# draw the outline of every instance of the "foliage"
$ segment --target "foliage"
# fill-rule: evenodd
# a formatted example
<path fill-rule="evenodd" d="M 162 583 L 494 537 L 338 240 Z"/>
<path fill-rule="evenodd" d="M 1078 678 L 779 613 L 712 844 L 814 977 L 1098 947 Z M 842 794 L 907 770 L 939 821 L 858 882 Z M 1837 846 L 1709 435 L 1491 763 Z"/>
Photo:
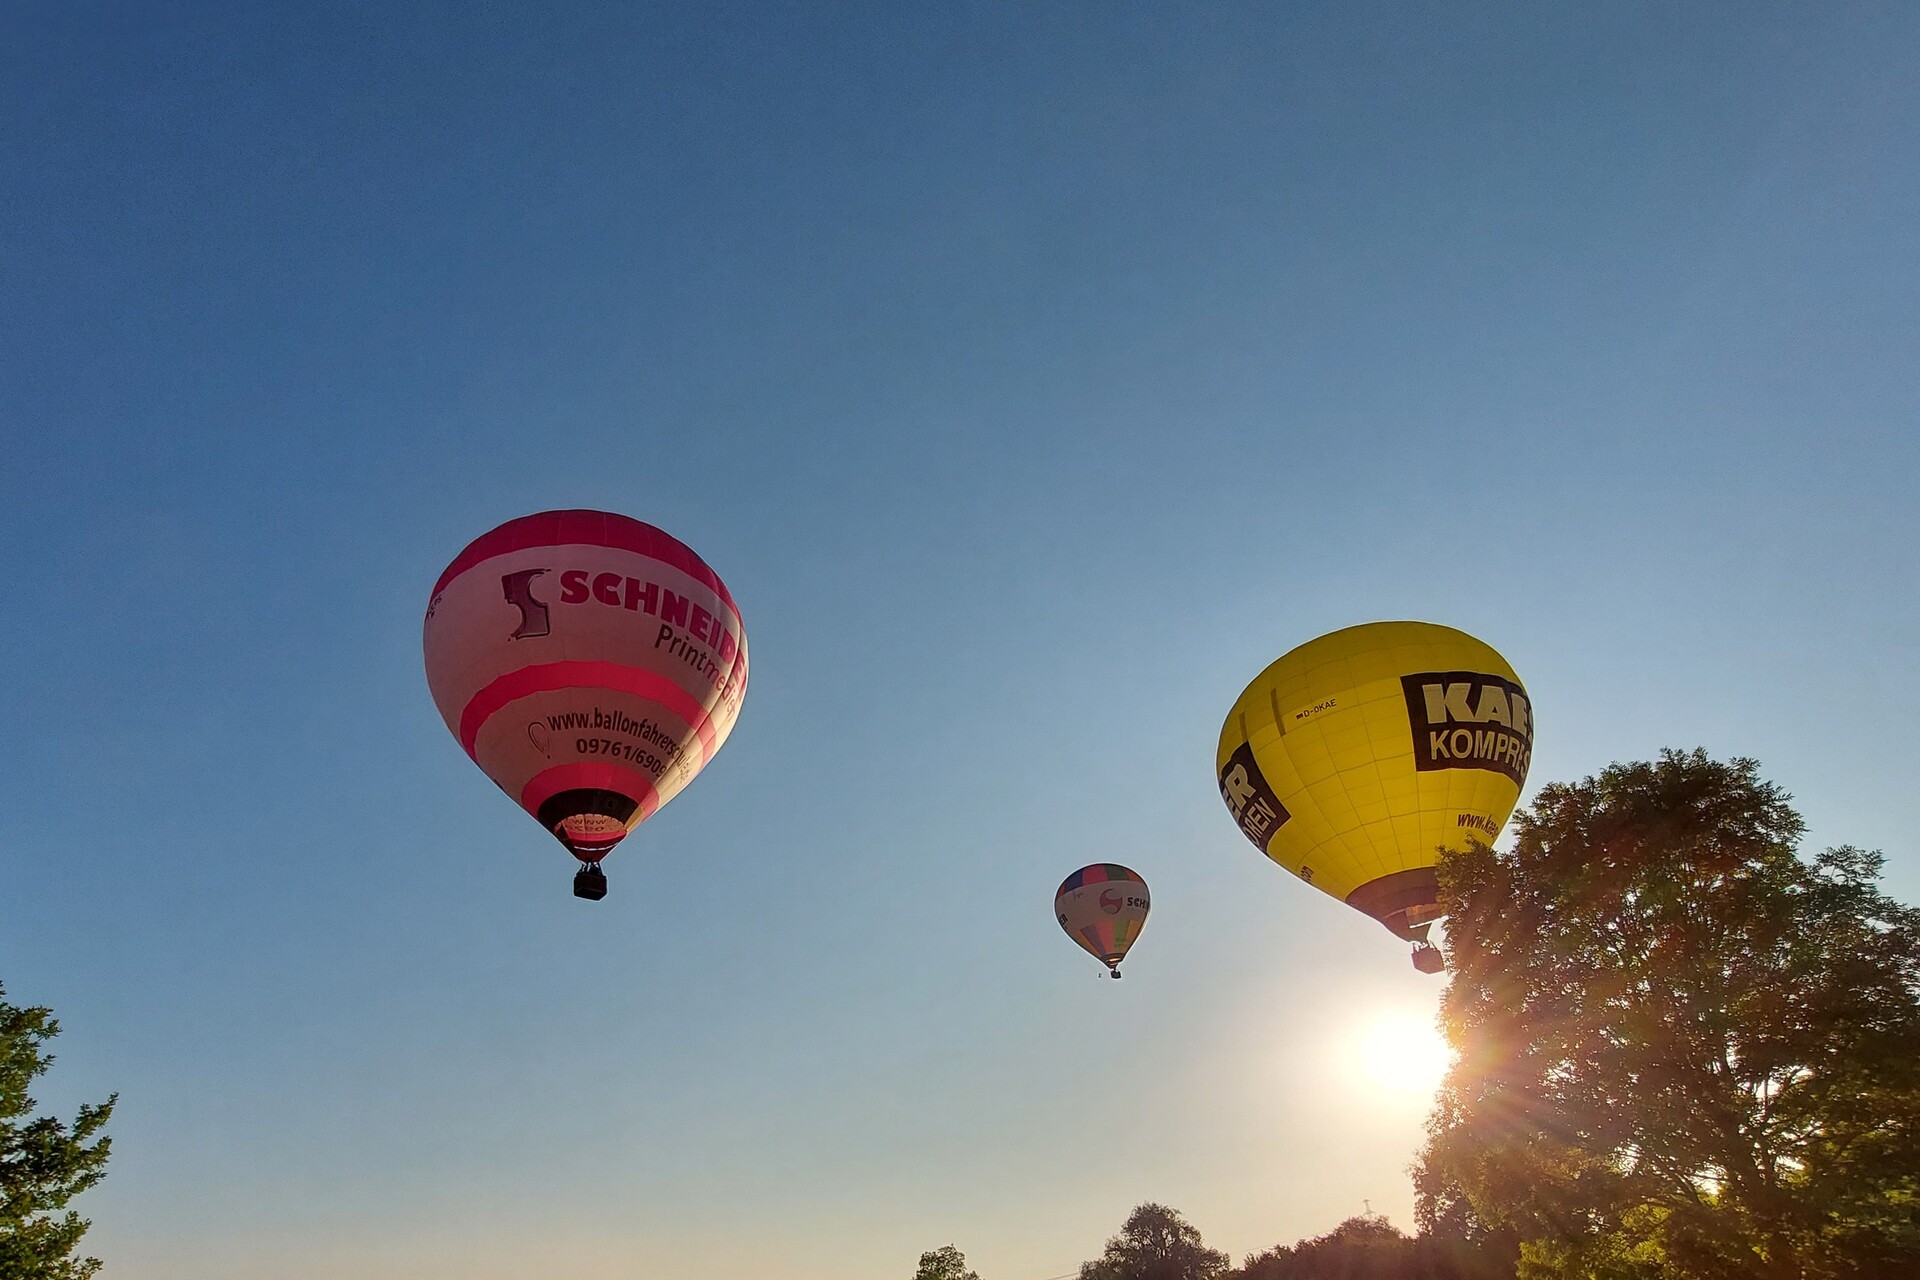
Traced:
<path fill-rule="evenodd" d="M 1920 1276 L 1920 915 L 1876 890 L 1881 858 L 1846 847 L 1801 860 L 1802 820 L 1749 759 L 1717 763 L 1698 751 L 1610 767 L 1594 779 L 1545 787 L 1518 822 L 1510 854 L 1477 847 L 1444 859 L 1440 875 L 1454 971 L 1441 1016 L 1459 1058 L 1443 1089 L 1415 1175 L 1423 1230 L 1447 1229 L 1517 1251 L 1521 1277 L 1608 1280 L 1837 1280 Z"/>
<path fill-rule="evenodd" d="M 66 1207 L 71 1199 L 103 1178 L 111 1140 L 100 1133 L 112 1113 L 115 1097 L 96 1105 L 83 1105 L 70 1127 L 51 1117 L 28 1118 L 36 1104 L 26 1090 L 53 1060 L 41 1047 L 60 1030 L 47 1007 L 18 1007 L 6 1002 L 4 987 L 0 985 L 0 1275 L 12 1280 L 84 1280 L 100 1268 L 99 1260 L 70 1256 L 90 1224 Z"/>
<path fill-rule="evenodd" d="M 1250 1255 L 1240 1269 L 1232 1274 L 1235 1280 L 1401 1280 L 1414 1274 L 1410 1269 L 1412 1240 L 1392 1226 L 1385 1217 L 1371 1214 L 1349 1218 L 1326 1234 L 1288 1246 L 1275 1246 L 1258 1255 Z"/>
<path fill-rule="evenodd" d="M 912 1280 L 979 1280 L 978 1274 L 968 1268 L 963 1253 L 951 1243 L 935 1250 L 924 1252 L 921 1256 Z"/>
<path fill-rule="evenodd" d="M 1347 1219 L 1328 1233 L 1290 1246 L 1277 1246 L 1247 1258 L 1242 1267 L 1231 1274 L 1230 1280 L 1482 1280 L 1512 1279 L 1513 1269 L 1483 1259 L 1477 1249 L 1460 1241 L 1430 1236 L 1410 1237 L 1393 1227 L 1384 1216 L 1370 1214 Z"/>
<path fill-rule="evenodd" d="M 1228 1254 L 1204 1246 L 1200 1233 L 1175 1210 L 1156 1203 L 1144 1203 L 1132 1211 L 1119 1234 L 1108 1239 L 1102 1258 L 1082 1264 L 1079 1280 L 1214 1280 L 1225 1275 L 1231 1263 Z"/>

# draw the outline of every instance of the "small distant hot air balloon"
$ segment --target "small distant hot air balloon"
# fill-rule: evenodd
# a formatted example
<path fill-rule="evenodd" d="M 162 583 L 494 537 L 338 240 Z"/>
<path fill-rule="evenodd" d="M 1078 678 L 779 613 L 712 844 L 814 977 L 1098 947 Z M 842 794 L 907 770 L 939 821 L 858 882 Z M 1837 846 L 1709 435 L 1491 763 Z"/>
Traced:
<path fill-rule="evenodd" d="M 1107 965 L 1111 978 L 1121 978 L 1118 965 L 1142 930 L 1151 904 L 1147 885 L 1136 872 L 1116 864 L 1091 864 L 1069 875 L 1055 894 L 1055 914 L 1061 926 L 1076 943 Z"/>
<path fill-rule="evenodd" d="M 1414 964 L 1424 972 L 1438 972 L 1443 958 L 1427 941 L 1428 927 L 1439 915 L 1435 868 L 1440 848 L 1494 840 L 1517 803 L 1530 761 L 1534 729 L 1530 699 L 1513 670 L 1493 648 L 1461 631 L 1421 621 L 1370 623 L 1333 632 L 1294 649 L 1269 666 L 1243 692 L 1223 725 L 1216 762 L 1220 791 L 1245 836 L 1272 859 L 1320 890 L 1379 920 L 1398 936 L 1415 943 Z"/>
<path fill-rule="evenodd" d="M 598 900 L 607 892 L 599 861 L 627 834 L 679 792 L 722 746 L 737 719 L 748 677 L 747 643 L 738 610 L 720 577 L 688 547 L 656 528 L 625 516 L 588 510 L 543 512 L 508 522 L 475 540 L 452 561 L 433 589 L 424 625 L 425 662 L 431 693 L 448 727 L 482 770 L 584 864 L 575 876 L 575 895 Z"/>

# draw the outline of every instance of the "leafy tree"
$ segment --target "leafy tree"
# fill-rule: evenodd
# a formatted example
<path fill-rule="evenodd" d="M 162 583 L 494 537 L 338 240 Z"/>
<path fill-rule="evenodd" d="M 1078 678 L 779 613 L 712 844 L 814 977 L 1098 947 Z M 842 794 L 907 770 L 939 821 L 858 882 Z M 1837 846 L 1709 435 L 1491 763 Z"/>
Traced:
<path fill-rule="evenodd" d="M 1278 1246 L 1252 1256 L 1228 1280 L 1513 1280 L 1513 1267 L 1463 1241 L 1429 1235 L 1411 1237 L 1394 1228 L 1383 1215 L 1368 1214 L 1347 1219 L 1329 1233 L 1288 1246 Z"/>
<path fill-rule="evenodd" d="M 950 1244 L 921 1254 L 913 1280 L 979 1280 L 977 1273 L 967 1267 L 963 1253 L 954 1246 Z"/>
<path fill-rule="evenodd" d="M 1081 1264 L 1079 1280 L 1217 1280 L 1225 1275 L 1231 1263 L 1228 1254 L 1205 1247 L 1198 1230 L 1186 1222 L 1177 1211 L 1156 1203 L 1144 1203 L 1131 1212 L 1118 1235 L 1108 1239 L 1102 1258 Z"/>
<path fill-rule="evenodd" d="M 82 1105 L 71 1127 L 52 1117 L 27 1118 L 36 1105 L 26 1089 L 54 1060 L 41 1047 L 60 1030 L 47 1007 L 18 1007 L 6 1002 L 4 987 L 0 985 L 0 1275 L 10 1280 L 82 1280 L 95 1274 L 101 1264 L 96 1258 L 76 1259 L 70 1256 L 90 1224 L 66 1207 L 71 1199 L 103 1178 L 111 1140 L 99 1133 L 111 1115 L 116 1097 L 96 1105 Z"/>
<path fill-rule="evenodd" d="M 1479 847 L 1445 858 L 1440 871 L 1454 970 L 1441 1018 L 1460 1056 L 1443 1089 L 1415 1175 L 1423 1225 L 1516 1244 L 1521 1277 L 1605 1280 L 1883 1280 L 1920 1275 L 1920 914 L 1877 891 L 1880 856 L 1842 847 L 1805 862 L 1795 852 L 1804 826 L 1780 790 L 1760 778 L 1755 762 L 1667 751 L 1658 762 L 1616 765 L 1576 785 L 1548 785 L 1518 821 L 1510 854 Z"/>
<path fill-rule="evenodd" d="M 1392 1226 L 1384 1216 L 1372 1214 L 1351 1217 L 1324 1235 L 1288 1246 L 1277 1246 L 1247 1258 L 1243 1266 L 1233 1274 L 1233 1280 L 1416 1280 L 1415 1241 Z"/>

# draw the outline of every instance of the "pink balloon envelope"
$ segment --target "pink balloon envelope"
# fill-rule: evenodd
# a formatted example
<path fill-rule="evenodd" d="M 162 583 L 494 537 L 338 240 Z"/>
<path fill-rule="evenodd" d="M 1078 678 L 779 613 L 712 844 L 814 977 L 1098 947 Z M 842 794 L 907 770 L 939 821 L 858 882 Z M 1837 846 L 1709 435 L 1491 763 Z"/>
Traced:
<path fill-rule="evenodd" d="M 426 615 L 423 641 L 428 684 L 444 721 L 476 764 L 598 877 L 597 864 L 616 844 L 681 790 L 720 749 L 737 719 L 748 678 L 747 644 L 738 608 L 718 575 L 691 549 L 655 527 L 624 516 L 586 509 L 538 513 L 507 522 L 467 545 L 437 580 Z"/>

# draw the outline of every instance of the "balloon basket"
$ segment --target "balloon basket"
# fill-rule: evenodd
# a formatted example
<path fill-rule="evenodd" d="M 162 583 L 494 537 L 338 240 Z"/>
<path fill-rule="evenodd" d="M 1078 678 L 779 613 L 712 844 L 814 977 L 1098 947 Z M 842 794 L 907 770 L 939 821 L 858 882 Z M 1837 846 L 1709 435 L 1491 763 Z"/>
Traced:
<path fill-rule="evenodd" d="M 1435 974 L 1442 972 L 1445 966 L 1444 956 L 1438 948 L 1423 943 L 1415 946 L 1411 957 L 1413 965 L 1420 973 Z"/>
<path fill-rule="evenodd" d="M 607 878 L 597 863 L 588 863 L 580 868 L 575 874 L 573 884 L 573 894 L 578 898 L 595 901 L 603 900 L 607 893 Z"/>

